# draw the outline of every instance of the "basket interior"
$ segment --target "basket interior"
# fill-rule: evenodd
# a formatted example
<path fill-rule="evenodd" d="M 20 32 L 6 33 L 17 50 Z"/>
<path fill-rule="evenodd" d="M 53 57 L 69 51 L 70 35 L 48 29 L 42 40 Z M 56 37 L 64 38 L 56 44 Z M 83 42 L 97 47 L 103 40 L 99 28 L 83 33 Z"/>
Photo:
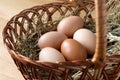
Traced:
<path fill-rule="evenodd" d="M 85 27 L 90 28 L 92 27 L 90 26 L 88 26 L 89 22 L 87 24 L 87 20 L 90 19 L 92 20 L 93 18 L 91 14 L 94 8 L 94 3 L 90 2 L 86 2 L 86 4 L 84 5 L 80 5 L 76 7 L 73 7 L 68 4 L 67 5 L 62 3 L 48 4 L 47 4 L 43 6 L 36 6 L 29 9 L 27 9 L 23 11 L 17 15 L 12 18 L 8 23 L 5 28 L 3 33 L 7 33 L 5 35 L 4 41 L 10 49 L 15 51 L 26 56 L 31 58 L 34 59 L 34 58 L 40 50 L 36 44 L 37 44 L 37 40 L 39 39 L 41 35 L 49 31 L 57 30 L 56 29 L 57 25 L 62 18 L 72 15 L 76 15 L 81 16 L 84 20 L 87 26 Z M 30 51 L 30 49 L 37 50 L 35 51 Z M 29 55 L 32 53 L 34 53 L 34 55 Z M 26 46 L 25 45 L 25 44 L 30 44 Z M 34 45 L 36 46 L 32 47 L 30 47 Z M 95 26 L 91 26 L 93 27 Z"/>

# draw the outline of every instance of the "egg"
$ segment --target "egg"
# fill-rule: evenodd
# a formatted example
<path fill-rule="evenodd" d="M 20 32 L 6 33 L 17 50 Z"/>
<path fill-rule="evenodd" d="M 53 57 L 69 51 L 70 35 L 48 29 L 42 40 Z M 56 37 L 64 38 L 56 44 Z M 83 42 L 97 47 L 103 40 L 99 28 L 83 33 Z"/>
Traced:
<path fill-rule="evenodd" d="M 79 60 L 84 61 L 87 57 L 87 52 L 85 48 L 77 41 L 73 39 L 67 39 L 65 40 L 64 40 L 61 46 L 61 52 L 66 59 L 66 60 L 70 61 L 75 60 Z"/>
<path fill-rule="evenodd" d="M 61 48 L 61 44 L 66 38 L 67 40 L 67 36 L 64 34 L 60 32 L 55 31 L 51 31 L 49 32 L 48 32 L 44 34 L 40 37 L 38 41 L 38 45 L 40 48 L 41 49 L 47 47 L 52 47 L 59 50 Z"/>
<path fill-rule="evenodd" d="M 68 37 L 72 37 L 75 31 L 83 27 L 84 23 L 83 19 L 81 17 L 77 16 L 70 16 L 68 17 L 67 17 L 60 21 L 60 22 L 57 27 L 57 31 L 60 32 L 61 32 L 68 36 Z"/>
<path fill-rule="evenodd" d="M 73 38 L 74 39 L 78 41 L 80 43 L 86 48 L 89 55 L 93 55 L 95 51 L 96 38 L 95 34 L 91 31 L 87 29 L 80 29 L 78 30 L 74 33 Z"/>
<path fill-rule="evenodd" d="M 63 55 L 56 49 L 50 47 L 46 47 L 42 49 L 39 54 L 39 60 L 42 62 L 50 62 L 54 63 L 59 62 L 65 62 L 65 59 Z"/>

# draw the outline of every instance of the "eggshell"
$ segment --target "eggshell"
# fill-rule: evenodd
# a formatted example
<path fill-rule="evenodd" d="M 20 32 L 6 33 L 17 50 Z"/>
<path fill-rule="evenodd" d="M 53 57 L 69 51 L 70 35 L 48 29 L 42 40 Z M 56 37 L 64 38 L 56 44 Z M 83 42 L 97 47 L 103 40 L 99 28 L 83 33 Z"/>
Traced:
<path fill-rule="evenodd" d="M 67 17 L 60 21 L 60 22 L 57 27 L 57 31 L 60 32 L 61 32 L 68 36 L 68 37 L 72 37 L 75 31 L 83 27 L 84 23 L 83 19 L 81 17 L 77 16 L 70 16 L 68 17 Z"/>
<path fill-rule="evenodd" d="M 38 45 L 41 49 L 45 47 L 52 47 L 59 50 L 61 46 L 61 44 L 66 38 L 67 40 L 67 36 L 64 34 L 60 32 L 54 31 L 50 31 L 52 32 L 48 32 L 44 34 L 40 37 L 38 41 Z"/>
<path fill-rule="evenodd" d="M 60 61 L 64 62 L 65 60 L 64 56 L 56 49 L 49 47 L 45 47 L 47 48 L 44 48 L 40 51 L 39 56 L 39 60 L 42 62 L 53 62 L 54 63 L 58 61 L 59 63 Z"/>
<path fill-rule="evenodd" d="M 77 41 L 72 39 L 67 39 L 65 40 L 64 40 L 61 46 L 61 52 L 68 61 L 75 60 L 80 60 L 84 61 L 87 57 L 87 52 L 85 48 Z"/>
<path fill-rule="evenodd" d="M 93 55 L 95 51 L 96 37 L 94 33 L 87 29 L 80 29 L 78 30 L 74 33 L 73 38 L 74 39 L 78 41 L 80 43 L 85 47 L 86 47 L 87 51 L 89 55 Z"/>

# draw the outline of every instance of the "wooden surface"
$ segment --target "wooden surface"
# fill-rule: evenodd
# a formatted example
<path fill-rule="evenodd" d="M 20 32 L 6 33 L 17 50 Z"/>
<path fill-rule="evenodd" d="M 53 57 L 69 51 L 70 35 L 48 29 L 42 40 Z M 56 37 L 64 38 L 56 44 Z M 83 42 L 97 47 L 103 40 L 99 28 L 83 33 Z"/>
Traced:
<path fill-rule="evenodd" d="M 2 38 L 2 31 L 5 25 L 10 18 L 21 11 L 21 10 L 37 5 L 39 5 L 52 2 L 57 0 L 0 0 L 0 80 L 24 80 L 23 76 L 21 74 L 17 68 L 14 62 L 9 54 L 6 49 L 3 43 Z"/>

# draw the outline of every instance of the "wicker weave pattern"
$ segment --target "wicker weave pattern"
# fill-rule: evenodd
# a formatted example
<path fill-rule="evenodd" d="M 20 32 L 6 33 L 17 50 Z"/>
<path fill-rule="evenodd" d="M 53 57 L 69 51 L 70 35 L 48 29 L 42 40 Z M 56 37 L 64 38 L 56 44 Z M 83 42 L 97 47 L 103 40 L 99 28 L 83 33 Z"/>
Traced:
<path fill-rule="evenodd" d="M 99 72 L 94 68 L 94 64 L 90 61 L 92 60 L 80 61 L 65 62 L 53 63 L 42 63 L 38 61 L 32 60 L 31 59 L 20 54 L 16 50 L 16 44 L 17 39 L 21 38 L 21 39 L 25 37 L 27 32 L 27 34 L 29 34 L 33 32 L 34 30 L 38 28 L 38 26 L 35 25 L 38 23 L 39 23 L 39 19 L 41 19 L 41 21 L 46 21 L 44 22 L 51 21 L 59 19 L 58 18 L 67 14 L 68 14 L 73 11 L 73 15 L 80 15 L 80 12 L 83 11 L 85 12 L 85 16 L 83 17 L 85 20 L 85 21 L 89 18 L 91 18 L 91 11 L 93 10 L 94 6 L 94 2 L 92 1 L 86 1 L 86 0 L 79 4 L 79 8 L 80 7 L 78 10 L 74 10 L 74 8 L 70 6 L 63 6 L 63 3 L 55 3 L 47 4 L 39 6 L 36 6 L 29 9 L 27 9 L 21 12 L 17 15 L 12 18 L 7 24 L 3 31 L 3 38 L 4 42 L 7 47 L 8 50 L 15 62 L 21 72 L 26 80 L 74 80 L 72 75 L 76 72 L 80 71 L 79 72 L 80 76 L 79 79 L 75 79 L 78 80 L 97 80 L 96 78 L 96 74 L 98 76 L 99 80 L 115 80 L 115 79 L 117 75 L 120 70 L 120 59 L 119 61 L 120 56 L 118 54 L 116 57 L 116 55 L 108 57 L 107 56 L 105 61 L 107 64 L 102 67 L 101 69 L 101 73 L 99 76 Z M 44 29 L 39 27 L 40 28 L 41 32 L 41 35 L 48 31 L 55 30 L 56 30 L 56 26 L 48 26 L 50 27 L 45 27 Z M 108 64 L 113 64 L 117 66 L 111 71 L 109 71 L 106 67 L 110 65 Z M 29 23 L 29 26 L 26 25 L 26 23 Z M 70 72 L 74 70 L 75 72 Z M 59 17 L 56 17 L 56 15 L 59 16 Z M 45 75 L 43 74 L 41 73 L 45 73 Z M 69 4 L 67 3 L 66 3 L 64 4 Z M 28 31 L 29 28 L 29 33 Z"/>

